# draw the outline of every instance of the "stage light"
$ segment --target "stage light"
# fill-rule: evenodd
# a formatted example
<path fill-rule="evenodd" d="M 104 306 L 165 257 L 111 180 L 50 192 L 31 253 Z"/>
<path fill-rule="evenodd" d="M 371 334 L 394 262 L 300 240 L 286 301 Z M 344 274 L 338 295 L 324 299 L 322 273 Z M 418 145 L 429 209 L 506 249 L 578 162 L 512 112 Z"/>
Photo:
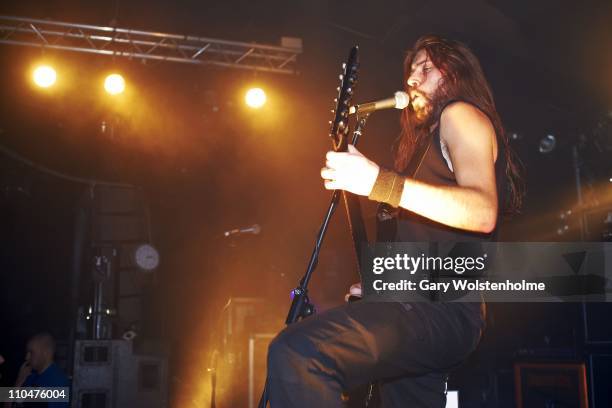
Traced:
<path fill-rule="evenodd" d="M 104 87 L 107 92 L 112 95 L 116 95 L 124 92 L 125 88 L 125 83 L 124 79 L 121 75 L 117 74 L 112 74 L 107 76 L 104 83 Z"/>
<path fill-rule="evenodd" d="M 36 67 L 33 73 L 33 79 L 34 83 L 40 87 L 45 88 L 51 87 L 56 81 L 57 76 L 55 69 L 48 65 L 42 65 L 37 67 Z"/>
<path fill-rule="evenodd" d="M 557 143 L 556 137 L 553 135 L 549 134 L 540 140 L 539 148 L 539 152 L 545 154 L 552 152 L 555 148 Z"/>
<path fill-rule="evenodd" d="M 262 88 L 250 88 L 246 93 L 245 97 L 245 101 L 248 106 L 252 108 L 257 109 L 261 108 L 266 102 L 266 95 Z"/>

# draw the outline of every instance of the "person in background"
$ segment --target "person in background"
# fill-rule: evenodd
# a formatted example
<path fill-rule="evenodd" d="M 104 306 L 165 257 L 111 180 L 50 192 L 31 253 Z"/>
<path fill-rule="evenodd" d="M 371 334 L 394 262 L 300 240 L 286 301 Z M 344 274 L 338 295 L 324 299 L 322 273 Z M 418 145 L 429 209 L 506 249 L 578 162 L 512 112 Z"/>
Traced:
<path fill-rule="evenodd" d="M 61 368 L 55 363 L 54 359 L 56 344 L 52 335 L 46 332 L 42 332 L 31 337 L 27 343 L 25 360 L 20 369 L 16 380 L 15 387 L 69 387 L 70 383 L 68 378 Z M 63 408 L 69 407 L 67 402 L 38 402 L 36 403 L 24 403 L 19 406 L 28 407 Z"/>

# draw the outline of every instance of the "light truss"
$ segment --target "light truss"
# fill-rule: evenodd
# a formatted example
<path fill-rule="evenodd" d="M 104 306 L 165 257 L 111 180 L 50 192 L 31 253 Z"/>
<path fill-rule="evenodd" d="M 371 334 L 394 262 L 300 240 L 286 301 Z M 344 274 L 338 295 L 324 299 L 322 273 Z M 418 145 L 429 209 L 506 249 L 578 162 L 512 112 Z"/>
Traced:
<path fill-rule="evenodd" d="M 297 73 L 296 67 L 297 57 L 302 52 L 301 41 L 292 41 L 298 43 L 295 47 L 268 45 L 215 39 L 203 37 L 135 30 L 122 28 L 87 25 L 8 16 L 0 16 L 0 43 L 80 52 L 145 60 L 155 60 L 216 66 L 288 74 Z"/>

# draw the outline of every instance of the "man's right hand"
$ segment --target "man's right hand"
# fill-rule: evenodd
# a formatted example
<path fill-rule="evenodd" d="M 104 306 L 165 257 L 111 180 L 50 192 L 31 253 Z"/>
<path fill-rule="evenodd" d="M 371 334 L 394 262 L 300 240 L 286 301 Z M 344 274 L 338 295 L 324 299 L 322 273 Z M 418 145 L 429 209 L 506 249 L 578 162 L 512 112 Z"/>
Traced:
<path fill-rule="evenodd" d="M 32 369 L 28 361 L 25 361 L 21 366 L 18 374 L 17 379 L 15 386 L 17 387 L 21 387 L 31 373 Z"/>
<path fill-rule="evenodd" d="M 350 286 L 349 291 L 350 292 L 345 295 L 345 301 L 348 302 L 351 297 L 362 298 L 362 294 L 361 283 L 359 282 Z"/>

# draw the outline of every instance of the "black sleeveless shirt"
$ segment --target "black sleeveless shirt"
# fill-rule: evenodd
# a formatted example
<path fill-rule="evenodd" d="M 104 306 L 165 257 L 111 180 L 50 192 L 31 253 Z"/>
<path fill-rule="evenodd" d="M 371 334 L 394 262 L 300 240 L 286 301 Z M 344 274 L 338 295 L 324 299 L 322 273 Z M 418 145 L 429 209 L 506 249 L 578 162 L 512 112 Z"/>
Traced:
<path fill-rule="evenodd" d="M 495 240 L 502 209 L 505 201 L 506 183 L 505 171 L 506 161 L 503 141 L 496 134 L 497 140 L 498 152 L 495 164 L 495 170 L 498 201 L 498 222 L 494 231 L 488 234 L 466 231 L 444 225 L 421 216 L 407 210 L 401 209 L 396 217 L 395 234 L 394 242 L 459 242 L 490 241 Z M 416 180 L 435 185 L 454 186 L 458 185 L 455 177 L 443 155 L 440 136 L 439 125 L 440 118 L 438 118 L 438 125 L 432 133 L 429 146 L 421 161 L 412 177 Z M 453 314 L 457 319 L 480 329 L 484 328 L 485 314 L 484 303 L 464 303 L 458 302 L 444 303 L 429 303 L 411 303 L 412 308 L 426 316 L 440 309 L 447 315 Z M 452 103 L 458 101 L 454 100 L 446 104 L 441 112 Z M 477 105 L 464 101 L 471 104 L 482 111 Z"/>
<path fill-rule="evenodd" d="M 402 209 L 398 212 L 396 237 L 394 241 L 415 242 L 449 242 L 488 241 L 495 240 L 497 229 L 488 234 L 467 231 L 458 229 L 433 221 L 407 210 Z M 444 157 L 441 144 L 439 118 L 438 124 L 432 134 L 430 144 L 420 164 L 412 177 L 416 180 L 435 185 L 452 186 L 458 186 L 455 176 Z M 495 164 L 495 170 L 498 200 L 498 222 L 505 201 L 506 181 L 505 173 L 506 163 L 502 140 L 500 140 L 500 135 L 497 135 L 498 154 Z M 458 101 L 450 101 L 441 111 L 451 104 Z M 478 106 L 471 104 L 477 108 L 482 111 Z"/>

